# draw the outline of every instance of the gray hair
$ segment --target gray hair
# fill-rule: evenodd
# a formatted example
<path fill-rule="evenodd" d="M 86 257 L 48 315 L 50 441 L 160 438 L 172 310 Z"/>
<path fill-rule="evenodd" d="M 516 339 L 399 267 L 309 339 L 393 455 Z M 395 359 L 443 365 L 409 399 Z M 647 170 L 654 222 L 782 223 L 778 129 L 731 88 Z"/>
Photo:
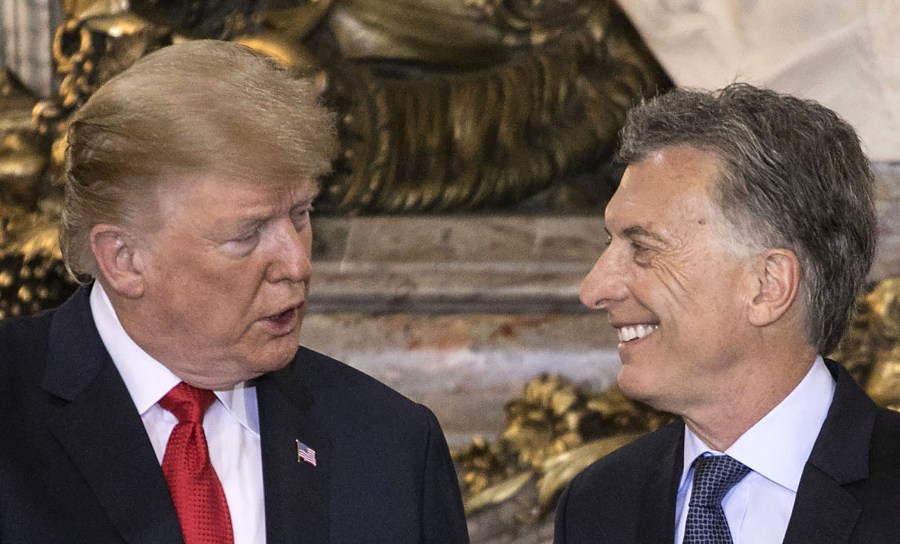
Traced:
<path fill-rule="evenodd" d="M 635 162 L 662 148 L 682 145 L 709 151 L 720 159 L 724 168 L 711 196 L 735 231 L 759 248 L 782 248 L 792 250 L 800 261 L 802 273 L 801 283 L 808 342 L 824 355 L 833 352 L 849 325 L 856 298 L 863 288 L 875 254 L 877 223 L 874 204 L 874 176 L 854 129 L 831 110 L 817 103 L 738 82 L 714 92 L 678 88 L 630 110 L 621 137 L 618 159 L 625 163 Z"/>
<path fill-rule="evenodd" d="M 134 225 L 154 219 L 155 192 L 160 183 L 195 174 L 207 174 L 254 184 L 290 185 L 302 181 L 313 181 L 330 171 L 337 144 L 334 115 L 323 106 L 313 77 L 300 77 L 279 68 L 272 60 L 240 45 L 222 41 L 198 40 L 165 47 L 138 60 L 135 64 L 101 86 L 70 120 L 65 168 L 65 200 L 59 241 L 66 266 L 74 277 L 99 274 L 89 242 L 90 228 L 99 223 Z"/>

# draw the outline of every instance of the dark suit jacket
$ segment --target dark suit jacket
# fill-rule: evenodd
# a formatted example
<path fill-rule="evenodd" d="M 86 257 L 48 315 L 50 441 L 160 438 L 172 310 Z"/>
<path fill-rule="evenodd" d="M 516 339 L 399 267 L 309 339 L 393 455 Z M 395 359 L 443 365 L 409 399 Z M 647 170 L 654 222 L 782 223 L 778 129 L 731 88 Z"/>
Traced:
<path fill-rule="evenodd" d="M 900 414 L 877 407 L 838 363 L 825 360 L 837 383 L 834 399 L 802 475 L 784 542 L 790 544 L 900 543 Z M 649 434 L 594 463 L 574 479 L 562 496 L 556 509 L 555 544 L 607 543 L 614 544 L 641 543 L 673 543 L 676 495 L 683 463 L 684 423 L 678 422 Z"/>
<path fill-rule="evenodd" d="M 92 319 L 86 289 L 82 288 L 59 309 L 33 317 L 0 322 L 0 543 L 168 544 L 182 542 L 175 511 L 159 464 L 139 416 L 121 378 L 104 347 Z M 432 413 L 364 374 L 323 355 L 301 348 L 289 367 L 258 379 L 258 397 L 268 543 L 468 543 L 457 479 L 441 429 Z M 317 467 L 297 460 L 296 438 L 316 450 Z"/>

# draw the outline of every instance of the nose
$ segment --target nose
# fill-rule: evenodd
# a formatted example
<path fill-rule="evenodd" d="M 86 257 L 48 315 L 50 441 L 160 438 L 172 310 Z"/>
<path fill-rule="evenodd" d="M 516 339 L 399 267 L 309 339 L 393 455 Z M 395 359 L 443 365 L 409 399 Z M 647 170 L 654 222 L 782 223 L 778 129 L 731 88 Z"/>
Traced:
<path fill-rule="evenodd" d="M 617 302 L 626 299 L 628 292 L 625 277 L 624 264 L 611 245 L 603 251 L 591 270 L 582 281 L 580 289 L 580 300 L 586 306 L 593 309 L 607 309 Z"/>
<path fill-rule="evenodd" d="M 302 229 L 297 229 L 291 221 L 285 221 L 277 226 L 273 246 L 273 254 L 267 272 L 267 279 L 273 283 L 285 280 L 293 282 L 299 282 L 308 280 L 312 269 L 311 257 L 312 235 L 310 224 L 304 225 Z"/>

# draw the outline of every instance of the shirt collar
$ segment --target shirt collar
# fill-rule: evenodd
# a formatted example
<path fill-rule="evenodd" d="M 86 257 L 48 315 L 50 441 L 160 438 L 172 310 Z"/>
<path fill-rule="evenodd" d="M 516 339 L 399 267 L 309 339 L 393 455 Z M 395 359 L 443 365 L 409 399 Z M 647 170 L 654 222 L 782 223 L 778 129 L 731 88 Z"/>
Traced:
<path fill-rule="evenodd" d="M 821 356 L 817 356 L 807 374 L 788 396 L 740 437 L 725 453 L 742 463 L 758 474 L 796 493 L 803 470 L 826 417 L 834 395 L 835 383 Z M 708 446 L 687 427 L 685 431 L 684 464 L 679 490 L 683 488 L 694 460 L 705 453 L 721 454 Z"/>
<path fill-rule="evenodd" d="M 100 283 L 95 281 L 92 287 L 90 298 L 91 311 L 98 331 L 103 342 L 125 384 L 138 411 L 142 416 L 181 380 L 165 366 L 147 353 L 135 343 L 122 326 L 108 297 Z M 228 390 L 214 391 L 217 397 L 228 411 L 247 429 L 258 435 L 259 425 L 255 386 L 250 382 L 243 382 Z"/>

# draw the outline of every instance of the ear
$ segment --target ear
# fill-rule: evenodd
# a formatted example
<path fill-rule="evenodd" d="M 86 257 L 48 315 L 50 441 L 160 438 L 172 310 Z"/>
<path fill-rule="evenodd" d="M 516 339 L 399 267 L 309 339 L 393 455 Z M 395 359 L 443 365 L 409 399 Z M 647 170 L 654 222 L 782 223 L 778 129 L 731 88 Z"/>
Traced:
<path fill-rule="evenodd" d="M 766 326 L 780 319 L 791 307 L 798 293 L 800 284 L 800 263 L 794 252 L 784 249 L 770 249 L 760 256 L 762 266 L 756 270 L 756 289 L 750 304 L 749 318 L 752 324 L 758 327 Z"/>
<path fill-rule="evenodd" d="M 91 249 L 106 286 L 122 296 L 132 299 L 142 297 L 144 290 L 143 268 L 140 255 L 137 250 L 134 238 L 128 234 L 127 230 L 119 226 L 108 224 L 97 224 L 90 230 L 90 241 Z"/>

